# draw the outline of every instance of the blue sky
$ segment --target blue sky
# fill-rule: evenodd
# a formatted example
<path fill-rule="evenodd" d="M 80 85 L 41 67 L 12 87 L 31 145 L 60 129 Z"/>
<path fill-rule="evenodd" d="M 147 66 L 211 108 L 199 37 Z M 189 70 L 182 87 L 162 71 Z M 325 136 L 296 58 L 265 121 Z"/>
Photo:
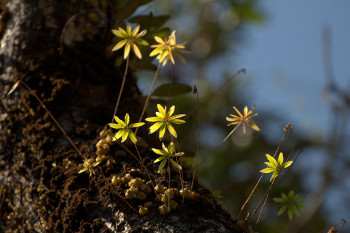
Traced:
<path fill-rule="evenodd" d="M 349 64 L 350 56 L 350 1 L 342 0 L 338 1 L 314 0 L 295 0 L 291 1 L 265 0 L 260 3 L 266 13 L 267 17 L 263 23 L 246 25 L 246 42 L 238 48 L 238 56 L 234 58 L 237 66 L 246 68 L 248 79 L 246 87 L 252 95 L 250 102 L 260 108 L 279 109 L 281 114 L 290 121 L 303 133 L 323 134 L 327 131 L 326 126 L 329 119 L 329 111 L 322 95 L 326 82 L 323 61 L 323 54 L 322 35 L 324 28 L 328 27 L 331 32 L 332 61 L 337 82 L 344 88 L 350 88 L 350 68 Z"/>
<path fill-rule="evenodd" d="M 245 43 L 238 48 L 238 54 L 233 58 L 237 68 L 241 67 L 247 69 L 247 79 L 243 83 L 244 88 L 250 94 L 249 103 L 257 106 L 257 110 L 261 109 L 274 111 L 278 110 L 279 115 L 287 122 L 291 122 L 295 131 L 308 137 L 327 139 L 331 116 L 330 111 L 323 95 L 326 83 L 323 59 L 323 31 L 327 26 L 331 31 L 331 57 L 336 81 L 345 91 L 350 90 L 350 1 L 344 0 L 333 1 L 329 0 L 295 0 L 291 1 L 265 0 L 260 3 L 266 14 L 267 18 L 263 23 L 246 25 Z M 325 198 L 325 206 L 331 210 L 331 219 L 334 223 L 339 222 L 340 218 L 347 218 L 349 212 L 343 204 L 346 194 L 346 189 L 332 189 L 332 192 L 328 192 Z M 303 157 L 307 159 L 299 159 L 305 166 L 311 167 L 317 166 L 325 155 L 321 156 L 315 151 L 305 151 Z M 319 174 L 311 172 L 305 182 L 310 190 L 319 180 Z"/>

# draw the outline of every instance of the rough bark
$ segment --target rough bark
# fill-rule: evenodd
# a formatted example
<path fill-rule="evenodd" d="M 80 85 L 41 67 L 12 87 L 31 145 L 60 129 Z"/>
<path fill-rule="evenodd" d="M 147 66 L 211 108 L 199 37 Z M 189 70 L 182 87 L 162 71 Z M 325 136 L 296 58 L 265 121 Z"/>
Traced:
<path fill-rule="evenodd" d="M 167 215 L 161 215 L 157 208 L 161 203 L 156 203 L 154 193 L 149 194 L 147 201 L 154 202 L 148 214 L 143 216 L 135 212 L 145 201 L 127 199 L 128 205 L 122 197 L 127 185 L 114 187 L 110 182 L 113 175 L 124 176 L 128 173 L 133 176 L 148 180 L 148 176 L 143 168 L 124 148 L 117 144 L 112 145 L 103 164 L 98 166 L 96 174 L 90 177 L 88 173 L 78 174 L 84 158 L 76 152 L 29 90 L 21 84 L 9 97 L 7 93 L 16 81 L 21 80 L 31 87 L 45 104 L 85 156 L 89 158 L 96 158 L 96 144 L 101 138 L 99 133 L 111 119 L 122 77 L 123 70 L 116 69 L 113 64 L 113 58 L 105 52 L 110 42 L 111 15 L 119 13 L 112 5 L 119 2 L 108 2 L 107 6 L 100 1 L 77 1 L 42 0 L 36 1 L 12 0 L 2 1 L 1 12 L 0 87 L 1 102 L 0 109 L 0 231 L 59 232 L 240 232 L 235 223 L 222 207 L 218 205 L 208 190 L 196 182 L 193 190 L 200 195 L 198 199 L 186 199 L 183 203 L 181 198 L 177 197 L 179 207 Z M 123 116 L 127 111 L 135 121 L 139 117 L 143 104 L 133 76 L 128 76 L 118 116 Z M 144 143 L 138 148 L 155 182 L 162 182 L 166 185 L 165 175 L 156 174 L 157 167 L 152 163 L 153 155 L 149 149 L 160 143 L 141 129 L 139 135 Z M 181 188 L 178 175 L 173 172 L 172 187 Z M 187 187 L 192 178 L 190 169 L 186 168 L 184 177 Z M 92 12 L 99 17 L 97 21 L 88 16 Z M 131 145 L 129 149 L 135 153 L 134 149 Z"/>

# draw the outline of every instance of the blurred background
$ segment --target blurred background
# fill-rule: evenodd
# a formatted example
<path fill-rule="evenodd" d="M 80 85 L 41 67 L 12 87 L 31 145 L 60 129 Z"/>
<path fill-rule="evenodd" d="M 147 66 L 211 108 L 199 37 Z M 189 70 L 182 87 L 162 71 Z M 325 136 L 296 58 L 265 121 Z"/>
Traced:
<path fill-rule="evenodd" d="M 188 42 L 186 48 L 193 54 L 186 56 L 187 65 L 181 64 L 179 59 L 173 68 L 166 68 L 161 70 L 157 86 L 172 81 L 197 86 L 199 95 L 200 109 L 191 114 L 185 127 L 181 127 L 179 137 L 181 148 L 188 156 L 189 163 L 193 163 L 198 140 L 198 128 L 200 124 L 200 161 L 207 158 L 198 169 L 200 180 L 214 191 L 233 217 L 237 218 L 240 209 L 260 176 L 259 171 L 265 167 L 266 154 L 273 155 L 281 142 L 281 152 L 287 155 L 293 151 L 291 161 L 297 159 L 293 167 L 278 185 L 274 185 L 256 230 L 260 232 L 327 232 L 334 225 L 339 232 L 350 232 L 350 223 L 343 226 L 343 220 L 350 221 L 350 151 L 347 144 L 350 140 L 349 116 L 350 104 L 350 42 L 350 1 L 302 0 L 287 1 L 269 0 L 171 0 L 166 1 L 155 0 L 139 9 L 136 14 L 171 15 L 166 24 L 171 30 L 176 30 L 177 43 Z M 253 121 L 261 128 L 261 132 L 254 132 L 249 128 L 245 136 L 241 128 L 231 136 L 229 140 L 214 153 L 212 153 L 227 135 L 233 127 L 228 127 L 225 118 L 229 114 L 236 114 L 231 106 L 236 106 L 241 112 L 245 106 L 256 106 L 255 112 L 259 114 Z M 277 217 L 279 206 L 271 199 L 293 190 L 298 194 L 305 197 L 305 209 L 300 209 L 300 217 L 295 217 L 290 222 L 286 214 Z M 190 94 L 172 97 L 170 102 L 176 105 L 176 113 L 191 113 L 197 105 L 196 95 Z M 247 210 L 253 211 L 269 186 L 270 175 L 266 175 L 248 204 Z M 139 72 L 139 85 L 145 96 L 153 78 L 154 72 Z M 288 133 L 282 143 L 283 129 L 290 122 L 294 130 L 292 134 Z M 234 74 L 243 68 L 247 71 L 239 73 L 230 82 L 226 83 Z"/>

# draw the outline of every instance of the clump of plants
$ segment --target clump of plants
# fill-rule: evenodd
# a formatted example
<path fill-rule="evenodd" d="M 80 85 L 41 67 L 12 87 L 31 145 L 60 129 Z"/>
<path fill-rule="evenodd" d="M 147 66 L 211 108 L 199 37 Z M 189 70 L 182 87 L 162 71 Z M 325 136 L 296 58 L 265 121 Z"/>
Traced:
<path fill-rule="evenodd" d="M 56 124 L 84 161 L 77 168 L 77 174 L 88 173 L 90 178 L 95 175 L 100 175 L 114 188 L 116 195 L 141 215 L 146 215 L 153 210 L 158 210 L 159 214 L 166 215 L 177 209 L 181 205 L 185 205 L 187 201 L 200 201 L 201 193 L 195 189 L 194 182 L 195 171 L 207 158 L 202 159 L 198 164 L 199 156 L 197 147 L 196 161 L 193 167 L 193 176 L 190 178 L 185 175 L 183 170 L 184 166 L 182 158 L 187 155 L 180 151 L 181 145 L 178 140 L 177 127 L 186 123 L 186 118 L 190 114 L 175 114 L 175 105 L 170 106 L 158 104 L 155 116 L 143 118 L 148 107 L 154 86 L 160 69 L 168 64 L 174 67 L 176 58 L 185 63 L 185 58 L 181 55 L 188 53 L 185 49 L 185 43 L 177 44 L 175 30 L 166 36 L 155 35 L 152 42 L 142 38 L 147 34 L 147 30 L 140 31 L 141 25 L 133 27 L 127 25 L 125 29 L 121 27 L 111 31 L 120 40 L 113 46 L 112 51 L 118 51 L 124 47 L 123 56 L 126 66 L 111 122 L 107 123 L 107 127 L 100 132 L 100 139 L 96 144 L 96 153 L 92 156 L 87 156 L 78 149 L 33 90 L 22 81 L 16 82 L 9 94 L 14 91 L 19 84 L 23 84 L 45 109 Z M 143 48 L 149 46 L 154 50 L 147 56 L 156 58 L 158 65 L 141 113 L 137 121 L 131 118 L 128 112 L 120 119 L 118 111 L 126 81 L 132 53 L 139 59 L 144 59 Z M 281 176 L 282 172 L 291 167 L 293 163 L 290 155 L 285 158 L 284 154 L 277 149 L 273 156 L 266 154 L 268 160 L 267 167 L 261 170 L 262 175 L 243 205 L 239 214 L 240 225 L 246 232 L 250 231 L 249 221 L 260 208 L 260 213 L 256 220 L 257 224 L 275 181 Z M 245 135 L 248 127 L 259 133 L 260 129 L 252 120 L 259 114 L 254 113 L 255 107 L 249 108 L 245 106 L 242 113 L 233 105 L 236 115 L 231 114 L 225 118 L 228 122 L 227 126 L 234 126 L 233 128 L 211 154 L 215 153 L 231 136 L 241 126 Z M 124 170 L 117 174 L 112 174 L 105 178 L 103 171 L 117 163 L 110 154 L 111 147 L 120 146 L 139 164 L 139 168 L 146 176 L 130 174 L 126 165 Z M 288 195 L 284 194 L 279 198 L 272 199 L 281 206 L 278 215 L 282 214 L 287 210 L 289 219 L 299 215 L 298 208 L 304 207 L 300 202 L 303 198 L 290 191 Z M 244 211 L 246 206 L 264 175 L 271 173 L 270 186 L 255 209 L 251 213 Z M 138 130 L 146 126 L 149 134 L 154 136 L 159 143 L 159 147 L 154 147 L 148 150 L 155 156 L 152 160 L 153 166 L 149 166 L 145 164 L 146 159 L 140 151 L 141 147 L 146 148 L 144 139 L 138 136 Z M 292 129 L 290 125 L 285 129 L 286 133 Z M 178 178 L 180 186 L 173 180 Z M 279 153 L 278 159 L 274 158 Z M 196 87 L 193 93 L 197 93 Z M 158 131 L 158 135 L 153 134 Z"/>

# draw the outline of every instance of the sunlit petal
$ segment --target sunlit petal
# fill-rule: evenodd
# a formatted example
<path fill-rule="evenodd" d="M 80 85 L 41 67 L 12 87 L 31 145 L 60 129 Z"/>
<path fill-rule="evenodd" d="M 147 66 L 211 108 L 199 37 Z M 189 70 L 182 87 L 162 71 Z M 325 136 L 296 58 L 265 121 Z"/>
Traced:
<path fill-rule="evenodd" d="M 126 44 L 124 52 L 124 58 L 125 60 L 128 56 L 130 52 L 130 43 L 129 42 L 127 43 Z"/>
<path fill-rule="evenodd" d="M 133 50 L 136 56 L 140 59 L 142 58 L 142 55 L 139 49 L 136 44 L 132 44 Z"/>
<path fill-rule="evenodd" d="M 112 51 L 115 51 L 121 48 L 126 44 L 127 40 L 125 39 L 121 41 L 116 44 L 112 49 Z"/>

